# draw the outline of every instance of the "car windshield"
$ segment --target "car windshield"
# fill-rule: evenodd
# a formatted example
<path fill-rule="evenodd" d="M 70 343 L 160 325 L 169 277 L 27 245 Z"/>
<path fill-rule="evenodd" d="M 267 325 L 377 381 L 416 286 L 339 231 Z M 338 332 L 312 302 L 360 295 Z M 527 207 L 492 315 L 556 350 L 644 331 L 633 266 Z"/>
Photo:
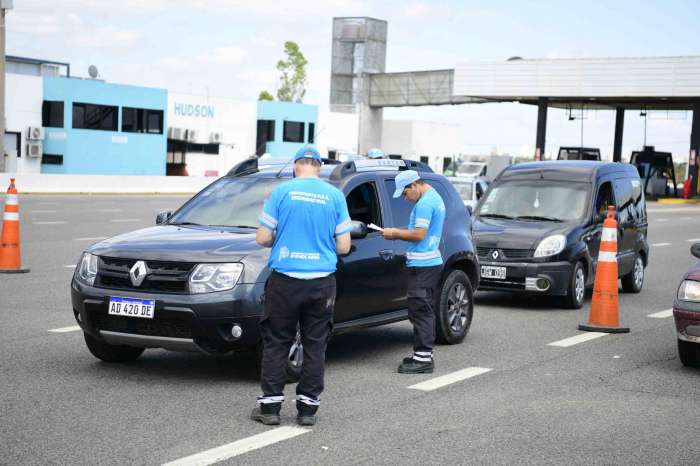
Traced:
<path fill-rule="evenodd" d="M 242 177 L 224 177 L 212 184 L 194 198 L 170 219 L 169 224 L 181 224 L 229 227 L 244 227 L 257 228 L 257 219 L 263 207 L 264 202 L 276 186 L 285 180 L 276 178 Z"/>
<path fill-rule="evenodd" d="M 472 200 L 472 183 L 457 182 L 453 182 L 454 186 L 458 192 L 462 200 L 466 200 L 468 201 Z"/>
<path fill-rule="evenodd" d="M 459 175 L 466 175 L 475 176 L 479 175 L 480 171 L 482 170 L 483 166 L 482 164 L 463 164 L 459 166 L 457 171 Z"/>
<path fill-rule="evenodd" d="M 507 218 L 519 219 L 529 221 L 568 221 L 581 219 L 585 214 L 591 187 L 590 183 L 566 182 L 555 182 L 547 180 L 530 180 L 505 182 L 495 186 L 491 189 L 478 208 L 477 215 L 481 217 Z"/>

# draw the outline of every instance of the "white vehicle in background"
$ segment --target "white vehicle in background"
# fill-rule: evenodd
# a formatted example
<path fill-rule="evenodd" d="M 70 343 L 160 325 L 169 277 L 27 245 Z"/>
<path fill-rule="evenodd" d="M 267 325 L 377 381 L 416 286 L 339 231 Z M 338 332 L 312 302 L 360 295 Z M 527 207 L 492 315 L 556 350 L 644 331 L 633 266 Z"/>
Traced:
<path fill-rule="evenodd" d="M 487 164 L 480 162 L 464 162 L 459 165 L 455 174 L 456 177 L 463 177 L 474 178 L 485 177 L 487 172 Z"/>
<path fill-rule="evenodd" d="M 474 178 L 463 176 L 458 176 L 454 177 L 447 177 L 456 189 L 462 199 L 464 204 L 471 213 L 474 209 L 478 201 L 484 194 L 488 188 L 488 181 L 483 177 Z"/>

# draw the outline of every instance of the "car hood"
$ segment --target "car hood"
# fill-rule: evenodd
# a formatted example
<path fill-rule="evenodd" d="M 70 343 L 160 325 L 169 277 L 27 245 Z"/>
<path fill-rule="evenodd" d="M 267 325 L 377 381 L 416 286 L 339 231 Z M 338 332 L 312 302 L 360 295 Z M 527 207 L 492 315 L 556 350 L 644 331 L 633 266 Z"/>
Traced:
<path fill-rule="evenodd" d="M 143 260 L 182 261 L 191 262 L 235 262 L 252 253 L 258 252 L 262 249 L 255 241 L 255 230 L 226 230 L 187 226 L 161 225 L 138 230 L 116 236 L 93 245 L 89 250 L 92 254 L 114 257 L 135 258 Z"/>
<path fill-rule="evenodd" d="M 567 234 L 569 228 L 558 223 L 537 221 L 523 221 L 499 219 L 474 218 L 473 236 L 477 246 L 481 247 L 515 249 L 534 249 L 544 237 L 556 234 Z"/>

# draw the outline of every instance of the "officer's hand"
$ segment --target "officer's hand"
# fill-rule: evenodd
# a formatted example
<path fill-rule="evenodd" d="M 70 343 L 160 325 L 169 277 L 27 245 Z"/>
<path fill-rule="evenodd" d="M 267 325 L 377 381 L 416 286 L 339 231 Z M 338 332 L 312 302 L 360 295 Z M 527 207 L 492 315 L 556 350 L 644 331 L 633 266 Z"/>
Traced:
<path fill-rule="evenodd" d="M 391 240 L 395 238 L 395 229 L 393 228 L 384 228 L 383 233 L 383 237 L 388 240 Z"/>

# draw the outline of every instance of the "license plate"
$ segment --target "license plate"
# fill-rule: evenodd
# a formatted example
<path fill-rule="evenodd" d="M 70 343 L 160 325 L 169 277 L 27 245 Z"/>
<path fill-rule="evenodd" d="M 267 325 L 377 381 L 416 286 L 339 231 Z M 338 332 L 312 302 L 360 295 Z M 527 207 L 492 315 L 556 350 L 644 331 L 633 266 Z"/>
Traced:
<path fill-rule="evenodd" d="M 152 319 L 154 316 L 155 301 L 132 298 L 118 297 L 111 297 L 109 305 L 108 314 L 112 315 Z"/>
<path fill-rule="evenodd" d="M 481 266 L 481 277 L 485 278 L 498 279 L 506 279 L 506 267 L 488 266 Z"/>

